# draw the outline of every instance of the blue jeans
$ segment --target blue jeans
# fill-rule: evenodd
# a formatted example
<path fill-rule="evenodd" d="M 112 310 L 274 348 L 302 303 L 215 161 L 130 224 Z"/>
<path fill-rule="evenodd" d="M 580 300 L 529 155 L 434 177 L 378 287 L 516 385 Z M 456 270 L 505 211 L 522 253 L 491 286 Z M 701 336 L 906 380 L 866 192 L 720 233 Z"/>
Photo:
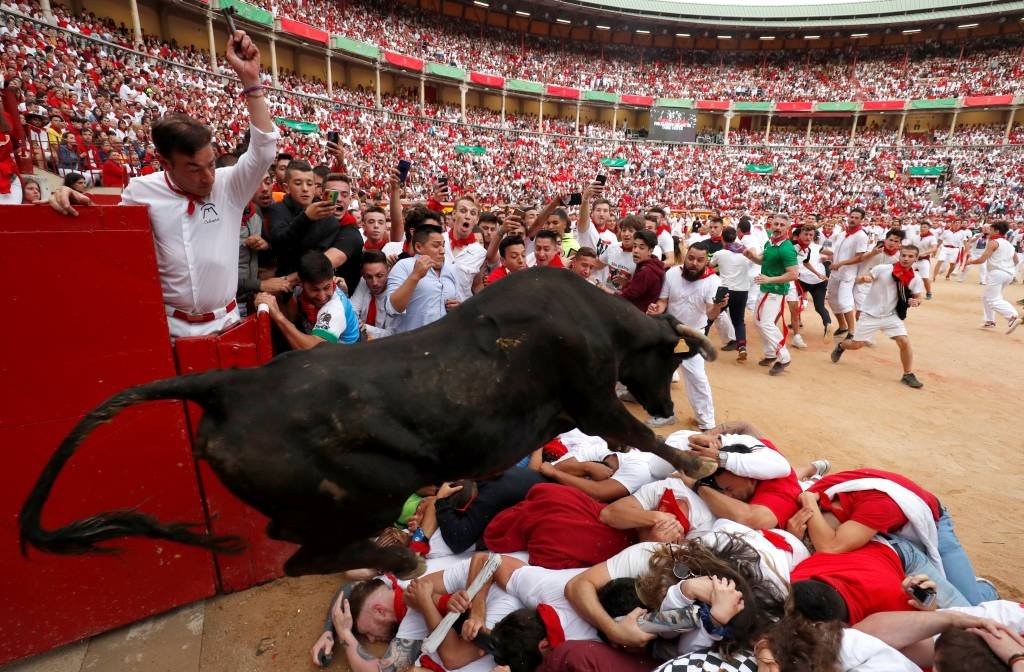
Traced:
<path fill-rule="evenodd" d="M 978 581 L 970 560 L 955 533 L 951 517 L 946 507 L 940 507 L 941 515 L 937 522 L 938 538 L 938 549 L 947 579 L 955 586 L 972 605 L 977 605 L 982 602 L 1000 599 L 992 585 Z"/>
<path fill-rule="evenodd" d="M 928 557 L 917 545 L 906 538 L 890 534 L 887 538 L 891 546 L 895 549 L 903 564 L 906 575 L 925 574 L 936 584 L 936 606 L 940 608 L 972 606 L 968 600 L 935 566 Z"/>

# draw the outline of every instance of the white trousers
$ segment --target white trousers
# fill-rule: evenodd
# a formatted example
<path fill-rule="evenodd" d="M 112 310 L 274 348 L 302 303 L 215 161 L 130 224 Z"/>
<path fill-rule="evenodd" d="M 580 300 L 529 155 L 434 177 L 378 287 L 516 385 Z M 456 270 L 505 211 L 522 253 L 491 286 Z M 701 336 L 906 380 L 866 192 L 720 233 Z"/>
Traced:
<path fill-rule="evenodd" d="M 681 366 L 686 394 L 700 429 L 710 429 L 716 425 L 711 386 L 705 370 L 705 361 L 702 356 L 698 355 L 683 360 Z"/>
<path fill-rule="evenodd" d="M 755 312 L 756 325 L 760 334 L 763 348 L 764 356 L 768 358 L 775 358 L 781 363 L 788 363 L 791 359 L 786 343 L 785 335 L 778 325 L 780 320 L 784 321 L 783 311 L 786 305 L 785 299 L 783 295 L 767 293 L 762 295 Z"/>
<path fill-rule="evenodd" d="M 837 273 L 833 272 L 829 277 L 826 293 L 826 298 L 830 308 L 835 315 L 844 314 L 855 310 L 854 297 L 854 293 L 855 279 L 841 279 Z"/>
<path fill-rule="evenodd" d="M 719 314 L 715 323 L 718 334 L 723 343 L 727 343 L 736 339 L 735 329 L 727 309 L 723 309 Z"/>
<path fill-rule="evenodd" d="M 990 271 L 984 289 L 982 302 L 983 302 L 984 321 L 995 321 L 995 315 L 998 314 L 1008 319 L 1019 315 L 1017 311 L 1003 296 L 1004 289 L 1012 280 L 1011 274 L 1001 271 Z"/>
<path fill-rule="evenodd" d="M 988 272 L 987 263 L 973 265 L 979 269 L 979 280 L 982 285 L 987 284 Z M 958 270 L 958 280 L 962 282 L 970 267 L 966 266 L 961 266 Z M 976 258 L 981 254 L 973 254 L 969 256 L 969 260 L 977 259 Z"/>

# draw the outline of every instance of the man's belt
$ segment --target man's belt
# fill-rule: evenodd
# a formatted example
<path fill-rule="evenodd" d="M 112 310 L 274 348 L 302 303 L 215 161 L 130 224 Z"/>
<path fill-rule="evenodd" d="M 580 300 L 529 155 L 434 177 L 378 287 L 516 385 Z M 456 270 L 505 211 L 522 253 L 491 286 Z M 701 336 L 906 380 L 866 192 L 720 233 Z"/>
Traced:
<path fill-rule="evenodd" d="M 944 244 L 943 247 L 955 249 L 957 249 L 961 246 L 952 245 L 948 245 Z"/>
<path fill-rule="evenodd" d="M 165 306 L 167 315 L 191 324 L 202 323 L 207 323 L 223 317 L 235 309 L 237 304 L 236 300 L 232 299 L 225 308 L 209 312 L 199 314 L 195 313 L 189 313 L 169 306 Z"/>

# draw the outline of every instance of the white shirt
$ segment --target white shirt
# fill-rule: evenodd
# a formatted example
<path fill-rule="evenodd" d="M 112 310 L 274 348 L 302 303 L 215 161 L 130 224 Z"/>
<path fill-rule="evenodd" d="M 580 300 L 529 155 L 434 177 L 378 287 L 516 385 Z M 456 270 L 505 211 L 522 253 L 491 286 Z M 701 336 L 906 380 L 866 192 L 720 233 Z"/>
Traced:
<path fill-rule="evenodd" d="M 947 228 L 938 235 L 939 240 L 943 246 L 950 247 L 960 248 L 971 234 L 968 230 L 962 229 L 955 232 Z"/>
<path fill-rule="evenodd" d="M 516 570 L 509 579 L 506 586 L 506 592 L 516 598 L 527 608 L 534 609 L 540 604 L 546 604 L 553 608 L 557 614 L 563 630 L 566 641 L 589 640 L 599 640 L 598 631 L 578 615 L 564 594 L 566 584 L 573 578 L 589 568 L 579 568 L 555 570 L 532 566 L 523 566 Z"/>
<path fill-rule="evenodd" d="M 1024 604 L 1007 600 L 996 600 L 981 603 L 975 606 L 945 608 L 939 611 L 956 611 L 997 621 L 1018 634 L 1024 633 Z"/>
<path fill-rule="evenodd" d="M 687 534 L 688 539 L 700 535 L 711 530 L 715 522 L 716 518 L 704 501 L 678 478 L 671 477 L 644 485 L 632 495 L 638 502 L 644 510 L 651 511 L 657 510 L 666 490 L 671 490 L 677 502 L 685 501 L 687 505 L 686 516 L 690 523 L 690 529 Z"/>
<path fill-rule="evenodd" d="M 615 480 L 625 487 L 631 495 L 642 486 L 665 477 L 675 469 L 670 464 L 657 456 L 647 452 L 634 449 L 624 453 L 617 453 L 618 463 L 618 469 L 611 475 L 610 480 Z"/>
<path fill-rule="evenodd" d="M 881 264 L 872 269 L 870 273 L 874 280 L 861 306 L 861 312 L 876 318 L 882 318 L 891 316 L 895 314 L 897 299 L 897 282 L 892 276 L 893 264 Z M 924 282 L 916 273 L 909 287 L 911 294 L 919 294 L 924 291 Z"/>
<path fill-rule="evenodd" d="M 920 668 L 898 651 L 874 636 L 852 628 L 843 628 L 839 656 L 840 669 L 844 672 L 919 672 Z"/>
<path fill-rule="evenodd" d="M 607 560 L 606 565 L 610 580 L 621 578 L 637 578 L 646 575 L 650 572 L 650 557 L 656 550 L 665 544 L 657 542 L 640 542 L 621 551 Z"/>
<path fill-rule="evenodd" d="M 213 189 L 202 205 L 196 203 L 193 215 L 187 215 L 188 198 L 174 193 L 168 185 L 169 175 L 164 172 L 133 178 L 122 194 L 122 205 L 148 205 L 164 302 L 168 308 L 196 314 L 223 310 L 236 296 L 238 279 L 238 229 L 242 214 L 266 173 L 267 167 L 274 159 L 279 133 L 276 127 L 269 133 L 252 126 L 250 148 L 241 156 L 235 166 L 217 169 Z M 203 335 L 213 333 L 239 319 L 237 310 L 209 322 L 192 324 L 168 316 L 171 336 Z"/>
<path fill-rule="evenodd" d="M 487 253 L 483 245 L 475 242 L 459 248 L 457 252 L 453 252 L 451 245 L 450 237 L 446 234 L 444 238 L 445 244 L 445 257 L 446 265 L 452 265 L 456 279 L 456 299 L 461 302 L 465 301 L 472 297 L 472 289 L 473 283 L 485 260 Z"/>
<path fill-rule="evenodd" d="M 590 247 L 594 249 L 598 255 L 599 259 L 603 260 L 602 256 L 607 248 L 612 244 L 618 242 L 616 235 L 609 229 L 599 233 L 595 225 L 593 223 L 584 231 L 580 231 L 577 227 L 576 239 L 579 243 L 581 247 Z M 596 278 L 603 285 L 607 284 L 609 269 L 606 267 L 594 271 L 592 277 Z"/>
<path fill-rule="evenodd" d="M 743 254 L 724 249 L 714 253 L 711 260 L 711 264 L 718 269 L 721 282 L 721 285 L 738 292 L 748 291 L 752 285 L 750 271 L 753 263 Z"/>
<path fill-rule="evenodd" d="M 672 236 L 668 231 L 662 230 L 661 233 L 657 234 L 657 241 L 659 250 L 664 254 L 669 253 L 674 253 L 674 240 Z M 664 258 L 663 256 L 658 258 Z"/>
<path fill-rule="evenodd" d="M 918 234 L 913 237 L 910 243 L 919 248 L 919 258 L 927 257 L 931 255 L 935 252 L 939 242 L 933 232 L 931 232 L 927 237 L 923 238 Z"/>
<path fill-rule="evenodd" d="M 620 290 L 625 287 L 629 280 L 635 272 L 636 264 L 633 259 L 632 252 L 624 250 L 620 242 L 616 241 L 608 245 L 604 251 L 599 256 L 600 261 L 606 265 L 606 276 L 604 280 L 605 285 L 610 289 Z M 617 284 L 612 283 L 613 278 L 617 278 Z"/>
<path fill-rule="evenodd" d="M 867 233 L 862 229 L 851 236 L 845 236 L 835 247 L 833 262 L 846 261 L 868 250 L 870 246 Z M 841 280 L 847 281 L 856 279 L 857 273 L 857 265 L 845 265 L 832 272 Z"/>
<path fill-rule="evenodd" d="M 386 290 L 373 298 L 365 281 L 361 278 L 350 299 L 353 307 L 362 323 L 366 323 L 370 301 L 375 300 L 377 304 L 375 319 L 375 325 L 365 325 L 367 335 L 371 338 L 379 338 L 391 335 L 392 331 L 387 327 L 391 317 L 387 314 L 386 309 L 388 295 Z"/>
<path fill-rule="evenodd" d="M 805 266 L 805 262 L 808 262 L 811 267 L 823 276 L 825 275 L 825 270 L 820 252 L 823 246 L 812 242 L 806 250 L 795 244 L 795 249 L 798 261 L 798 281 L 802 284 L 807 285 L 811 285 L 823 282 L 821 278 Z"/>
<path fill-rule="evenodd" d="M 783 596 L 789 593 L 789 581 L 792 570 L 801 562 L 810 557 L 810 552 L 800 540 L 786 530 L 776 529 L 770 531 L 784 539 L 790 546 L 792 550 L 780 549 L 770 542 L 760 530 L 753 529 L 727 519 L 720 519 L 715 522 L 711 531 L 701 536 L 702 543 L 709 548 L 717 548 L 726 544 L 734 537 L 740 538 L 754 549 L 760 557 L 759 566 L 762 576 L 777 588 Z"/>
<path fill-rule="evenodd" d="M 997 245 L 996 249 L 986 262 L 988 271 L 991 272 L 998 271 L 1013 276 L 1015 271 L 1014 257 L 1015 253 L 1013 246 L 1004 238 L 996 238 Z"/>
<path fill-rule="evenodd" d="M 717 274 L 692 282 L 682 277 L 683 265 L 671 267 L 665 275 L 659 299 L 668 299 L 667 311 L 681 323 L 694 329 L 703 330 L 707 324 L 707 309 L 714 304 L 715 295 L 722 282 Z"/>

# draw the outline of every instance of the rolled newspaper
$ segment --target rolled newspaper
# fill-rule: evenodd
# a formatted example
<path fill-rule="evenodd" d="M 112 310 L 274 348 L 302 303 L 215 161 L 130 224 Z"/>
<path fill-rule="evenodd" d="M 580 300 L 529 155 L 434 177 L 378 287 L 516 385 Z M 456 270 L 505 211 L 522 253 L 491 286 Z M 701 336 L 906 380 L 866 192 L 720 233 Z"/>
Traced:
<path fill-rule="evenodd" d="M 461 614 L 450 612 L 445 615 L 437 626 L 423 642 L 421 648 L 423 652 L 430 654 L 435 653 L 446 636 Z M 466 591 L 470 599 L 473 599 L 487 581 L 494 575 L 501 563 L 502 557 L 498 554 L 490 553 L 483 567 Z"/>

